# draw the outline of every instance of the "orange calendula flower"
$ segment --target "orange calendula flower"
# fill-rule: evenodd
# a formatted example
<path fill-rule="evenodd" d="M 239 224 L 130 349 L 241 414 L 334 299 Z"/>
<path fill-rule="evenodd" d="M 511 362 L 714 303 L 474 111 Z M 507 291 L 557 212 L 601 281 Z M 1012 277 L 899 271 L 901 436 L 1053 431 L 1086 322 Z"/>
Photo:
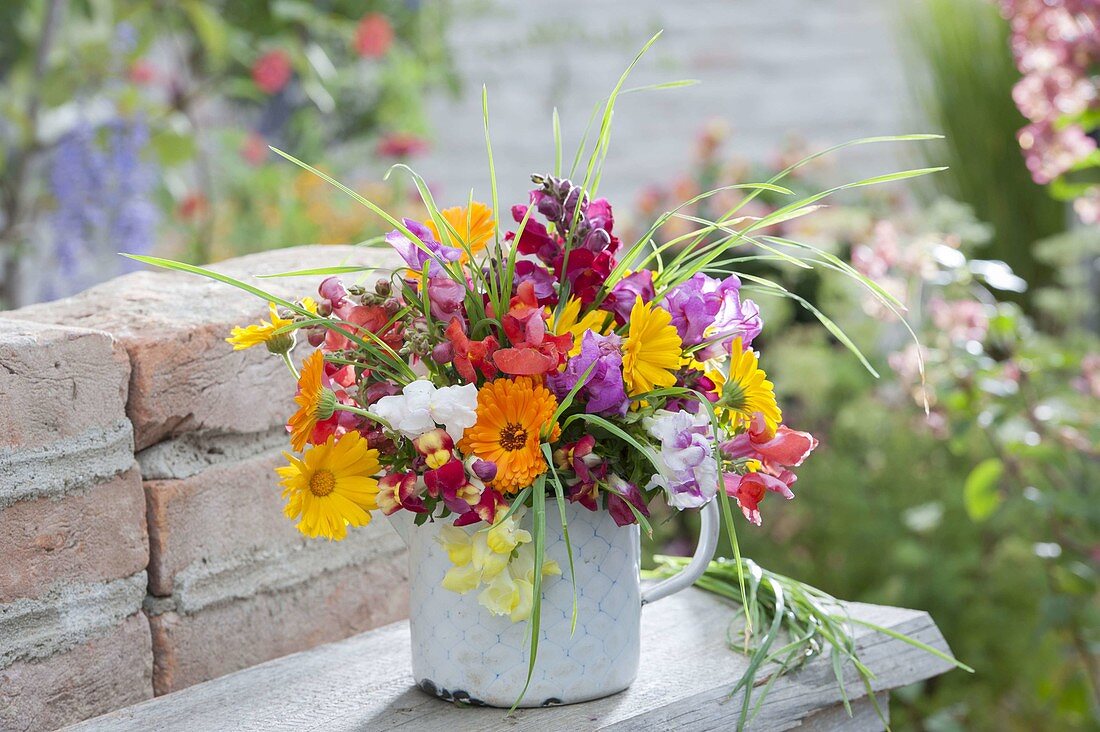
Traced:
<path fill-rule="evenodd" d="M 454 207 L 442 210 L 440 214 L 451 227 L 445 232 L 439 231 L 433 219 L 424 222 L 439 243 L 459 248 L 463 250 L 468 249 L 475 254 L 483 249 L 495 235 L 495 223 L 492 210 L 482 203 L 474 201 L 469 207 Z M 457 241 L 454 234 L 458 235 Z"/>
<path fill-rule="evenodd" d="M 623 373 L 628 395 L 634 396 L 648 392 L 660 387 L 667 387 L 676 385 L 675 372 L 682 363 L 682 340 L 675 327 L 671 323 L 671 314 L 653 303 L 645 303 L 638 297 L 630 313 L 628 333 L 624 342 Z"/>
<path fill-rule="evenodd" d="M 291 444 L 294 450 L 300 451 L 304 450 L 310 439 L 318 422 L 330 418 L 335 411 L 336 401 L 335 393 L 324 384 L 324 359 L 321 351 L 317 350 L 307 357 L 303 365 L 298 382 L 298 393 L 293 399 L 300 407 L 287 421 L 291 432 Z"/>
<path fill-rule="evenodd" d="M 498 470 L 491 486 L 502 492 L 515 493 L 531 483 L 548 468 L 539 445 L 544 434 L 548 442 L 555 442 L 560 436 L 560 425 L 550 423 L 558 403 L 555 396 L 543 386 L 525 376 L 514 380 L 503 378 L 486 383 L 478 392 L 477 423 L 467 429 L 459 446 L 464 453 L 496 464 Z"/>
<path fill-rule="evenodd" d="M 378 482 L 374 476 L 380 469 L 377 450 L 368 448 L 367 440 L 353 430 L 340 437 L 330 436 L 325 443 L 312 448 L 300 458 L 285 452 L 289 465 L 277 468 L 283 488 L 282 497 L 288 501 L 283 512 L 289 518 L 298 520 L 297 527 L 300 532 L 312 538 L 321 536 L 334 540 L 346 538 L 347 526 L 366 526 L 371 520 L 370 511 L 377 509 Z"/>

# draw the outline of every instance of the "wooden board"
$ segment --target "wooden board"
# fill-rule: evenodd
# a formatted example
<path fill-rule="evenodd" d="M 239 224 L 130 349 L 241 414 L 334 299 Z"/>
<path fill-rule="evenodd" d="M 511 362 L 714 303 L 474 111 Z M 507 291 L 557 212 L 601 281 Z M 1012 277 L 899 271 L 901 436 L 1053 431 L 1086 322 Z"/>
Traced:
<path fill-rule="evenodd" d="M 740 704 L 727 696 L 746 666 L 746 657 L 727 648 L 724 642 L 734 606 L 708 593 L 693 588 L 643 609 L 641 670 L 635 685 L 619 695 L 579 705 L 520 711 L 510 717 L 500 709 L 458 708 L 415 689 L 410 673 L 408 623 L 402 622 L 260 665 L 69 727 L 80 732 L 200 732 L 211 730 L 362 732 L 460 732 L 466 730 L 571 730 L 734 730 Z M 841 700 L 829 659 L 817 658 L 796 673 L 776 681 L 750 730 L 817 729 L 872 729 L 879 725 L 855 669 L 847 669 L 845 680 L 856 716 L 849 725 L 837 707 Z M 856 626 L 861 658 L 876 675 L 874 691 L 883 692 L 941 674 L 952 667 L 947 662 L 895 639 Z M 855 603 L 846 604 L 851 615 L 909 635 L 947 653 L 950 649 L 926 612 Z"/>

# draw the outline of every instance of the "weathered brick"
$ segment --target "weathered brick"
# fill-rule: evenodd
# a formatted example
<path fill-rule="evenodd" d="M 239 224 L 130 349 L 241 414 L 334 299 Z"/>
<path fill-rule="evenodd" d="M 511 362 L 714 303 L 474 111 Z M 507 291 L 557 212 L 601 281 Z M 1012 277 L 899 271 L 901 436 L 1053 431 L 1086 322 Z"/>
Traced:
<path fill-rule="evenodd" d="M 278 448 L 265 450 L 250 458 L 218 464 L 182 480 L 146 481 L 150 542 L 150 593 L 161 597 L 176 594 L 176 604 L 188 609 L 264 590 L 289 582 L 400 549 L 400 542 L 386 521 L 380 520 L 352 532 L 344 542 L 329 542 L 305 539 L 283 514 L 281 493 L 274 467 L 284 461 Z"/>
<path fill-rule="evenodd" d="M 128 414 L 134 426 L 136 447 L 142 449 L 173 435 L 201 429 L 235 432 L 261 432 L 281 423 L 293 409 L 293 388 L 281 363 L 261 348 L 235 352 L 224 341 L 232 326 L 252 322 L 266 314 L 266 305 L 259 299 L 225 284 L 176 272 L 138 272 L 115 279 L 67 299 L 9 312 L 4 317 L 91 327 L 111 333 L 128 352 L 132 366 Z M 399 261 L 390 250 L 335 247 L 302 247 L 262 253 L 223 262 L 213 268 L 278 295 L 292 297 L 315 294 L 321 276 L 262 280 L 252 276 L 327 264 L 358 264 L 381 267 L 395 267 Z"/>
<path fill-rule="evenodd" d="M 132 431 L 125 414 L 130 365 L 125 351 L 106 333 L 88 329 L 47 325 L 6 318 L 0 318 L 0 508 L 24 499 L 56 495 L 100 481 L 126 469 L 133 464 Z"/>
<path fill-rule="evenodd" d="M 277 657 L 343 638 L 406 617 L 408 597 L 406 556 L 399 552 L 359 566 L 353 565 L 325 574 L 279 592 L 259 594 L 249 598 L 208 607 L 194 613 L 168 612 L 150 617 L 154 652 L 154 686 L 158 695 L 166 693 Z"/>
<path fill-rule="evenodd" d="M 151 642 L 149 624 L 145 615 L 139 612 L 130 616 L 108 633 L 46 659 L 17 662 L 0 671 L 0 729 L 16 732 L 36 732 L 53 729 L 151 698 L 153 694 Z"/>
<path fill-rule="evenodd" d="M 129 364 L 125 351 L 106 333 L 83 328 L 65 327 L 0 318 L 0 447 L 12 448 L 33 447 L 78 436 L 88 431 L 113 425 L 125 417 Z"/>
<path fill-rule="evenodd" d="M 82 487 L 60 498 L 45 497 L 22 501 L 0 510 L 0 555 L 5 559 L 0 564 L 0 604 L 22 597 L 32 598 L 48 592 L 57 584 L 71 581 L 90 582 L 123 578 L 141 571 L 148 563 L 145 500 L 139 472 L 135 467 L 105 483 Z"/>

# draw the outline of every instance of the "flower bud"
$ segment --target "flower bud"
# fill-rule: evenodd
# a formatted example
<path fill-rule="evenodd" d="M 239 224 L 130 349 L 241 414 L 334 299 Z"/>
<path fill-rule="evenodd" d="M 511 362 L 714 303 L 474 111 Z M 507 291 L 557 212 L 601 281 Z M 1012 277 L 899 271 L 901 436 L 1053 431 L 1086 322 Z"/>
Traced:
<path fill-rule="evenodd" d="M 454 360 L 455 350 L 453 344 L 447 340 L 436 345 L 432 351 L 432 357 L 438 364 L 447 364 Z"/>
<path fill-rule="evenodd" d="M 481 480 L 486 483 L 491 482 L 496 477 L 498 470 L 497 466 L 495 462 L 475 458 L 470 466 L 471 472 Z"/>
<path fill-rule="evenodd" d="M 342 284 L 340 279 L 335 276 L 331 276 L 322 281 L 318 289 L 319 295 L 325 300 L 329 301 L 331 305 L 339 305 L 346 297 L 348 293 Z"/>
<path fill-rule="evenodd" d="M 378 280 L 375 284 L 375 291 L 379 296 L 388 297 L 392 291 L 392 286 L 389 280 Z"/>

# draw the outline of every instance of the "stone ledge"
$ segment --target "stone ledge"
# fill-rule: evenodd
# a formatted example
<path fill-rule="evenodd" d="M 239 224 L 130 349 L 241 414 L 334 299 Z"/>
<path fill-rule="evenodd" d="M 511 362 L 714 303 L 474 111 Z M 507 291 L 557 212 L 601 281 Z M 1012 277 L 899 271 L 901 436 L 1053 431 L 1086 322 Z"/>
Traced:
<path fill-rule="evenodd" d="M 216 562 L 199 562 L 176 575 L 170 606 L 159 601 L 163 598 L 150 596 L 152 601 L 146 608 L 152 614 L 169 607 L 173 611 L 187 614 L 264 594 L 273 593 L 308 585 L 319 578 L 348 567 L 367 566 L 374 562 L 387 562 L 405 556 L 405 549 L 395 531 L 387 527 L 382 531 L 372 531 L 369 527 L 356 529 L 356 535 L 337 543 L 322 542 L 305 539 L 289 547 L 269 547 Z"/>
<path fill-rule="evenodd" d="M 164 441 L 140 451 L 136 455 L 144 480 L 187 479 L 211 467 L 247 459 L 276 449 L 289 450 L 287 430 L 280 426 L 261 433 L 230 433 L 214 431 L 200 431 L 187 433 Z"/>
<path fill-rule="evenodd" d="M 283 730 L 453 732 L 458 729 L 501 730 L 628 730 L 649 729 L 704 730 L 731 729 L 738 709 L 737 698 L 730 702 L 729 693 L 746 668 L 747 658 L 728 649 L 725 638 L 735 607 L 694 587 L 645 608 L 642 619 L 642 650 L 640 675 L 631 688 L 612 697 L 578 705 L 522 710 L 508 717 L 503 709 L 457 707 L 426 695 L 414 686 L 410 673 L 409 623 L 401 622 L 348 639 L 283 658 L 76 725 L 72 732 L 143 732 L 154 728 L 160 732 L 242 729 Z M 830 659 L 822 655 L 774 684 L 754 723 L 754 730 L 784 730 L 837 720 L 840 697 Z M 862 659 L 876 675 L 872 691 L 879 694 L 941 674 L 952 668 L 949 663 L 895 639 L 856 626 L 856 644 Z M 928 613 L 855 603 L 846 605 L 852 615 L 915 638 L 945 653 L 950 651 Z M 844 666 L 846 689 L 861 720 L 869 719 L 864 701 L 868 695 L 852 667 Z"/>

